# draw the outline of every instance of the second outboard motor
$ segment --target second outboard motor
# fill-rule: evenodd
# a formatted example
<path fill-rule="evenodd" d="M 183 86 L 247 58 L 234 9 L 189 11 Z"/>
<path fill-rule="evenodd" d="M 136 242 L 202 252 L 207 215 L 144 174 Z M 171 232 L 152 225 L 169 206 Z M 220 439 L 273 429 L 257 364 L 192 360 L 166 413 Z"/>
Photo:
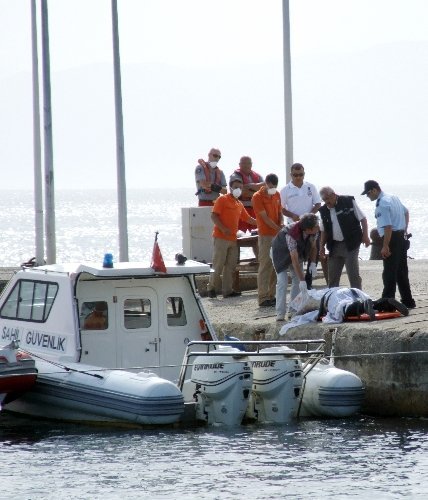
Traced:
<path fill-rule="evenodd" d="M 302 368 L 300 359 L 290 357 L 285 354 L 294 351 L 284 346 L 261 349 L 260 353 L 273 353 L 269 356 L 251 355 L 250 359 L 253 371 L 253 378 L 252 393 L 246 415 L 248 419 L 255 419 L 262 423 L 286 423 L 296 417 L 300 399 L 302 380 Z"/>

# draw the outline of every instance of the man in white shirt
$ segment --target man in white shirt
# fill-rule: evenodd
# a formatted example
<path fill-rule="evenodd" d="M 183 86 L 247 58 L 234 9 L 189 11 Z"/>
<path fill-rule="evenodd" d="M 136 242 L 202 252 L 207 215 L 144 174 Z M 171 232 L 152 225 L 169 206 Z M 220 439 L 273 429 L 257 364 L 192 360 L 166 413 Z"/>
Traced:
<path fill-rule="evenodd" d="M 280 192 L 283 213 L 289 220 L 289 222 L 295 222 L 299 220 L 300 216 L 306 213 L 317 213 L 321 205 L 321 200 L 316 187 L 312 184 L 304 180 L 305 174 L 303 165 L 299 163 L 294 163 L 291 168 L 291 180 Z"/>
<path fill-rule="evenodd" d="M 303 165 L 299 163 L 294 163 L 291 168 L 291 181 L 280 191 L 281 202 L 283 215 L 287 217 L 289 223 L 298 221 L 303 214 L 308 213 L 316 214 L 321 206 L 321 199 L 315 186 L 304 180 L 305 176 L 305 171 Z M 326 260 L 321 259 L 321 264 L 326 283 L 327 281 L 327 267 Z"/>

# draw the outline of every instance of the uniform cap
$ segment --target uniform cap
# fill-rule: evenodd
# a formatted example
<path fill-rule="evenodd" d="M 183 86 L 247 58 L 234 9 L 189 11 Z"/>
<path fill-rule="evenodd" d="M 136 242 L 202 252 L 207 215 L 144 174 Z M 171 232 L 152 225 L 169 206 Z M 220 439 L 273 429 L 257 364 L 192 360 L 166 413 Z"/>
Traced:
<path fill-rule="evenodd" d="M 380 191 L 380 187 L 377 181 L 371 180 L 369 180 L 364 183 L 364 190 L 361 194 L 361 195 L 365 195 L 372 189 L 376 189 Z"/>

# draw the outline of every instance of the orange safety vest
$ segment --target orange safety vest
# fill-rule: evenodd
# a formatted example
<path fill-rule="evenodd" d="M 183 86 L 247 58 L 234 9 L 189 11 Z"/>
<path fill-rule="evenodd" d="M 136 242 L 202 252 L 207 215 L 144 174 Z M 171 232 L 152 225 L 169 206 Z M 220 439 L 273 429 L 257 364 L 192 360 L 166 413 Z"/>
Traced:
<path fill-rule="evenodd" d="M 262 182 L 262 177 L 257 173 L 253 171 L 250 171 L 249 175 L 243 173 L 240 168 L 239 168 L 234 171 L 234 173 L 235 173 L 242 177 L 243 185 L 253 183 L 257 183 Z M 242 196 L 241 195 L 240 200 L 251 200 L 251 196 Z"/>
<path fill-rule="evenodd" d="M 198 163 L 204 170 L 205 177 L 207 181 L 211 182 L 211 170 L 212 170 L 208 163 L 203 160 L 204 159 L 200 159 L 199 158 Z M 217 167 L 216 166 L 214 170 L 215 172 L 215 178 L 213 182 L 215 184 L 221 185 L 221 170 Z M 204 188 L 204 192 L 206 193 L 210 193 L 211 192 L 211 188 Z"/>

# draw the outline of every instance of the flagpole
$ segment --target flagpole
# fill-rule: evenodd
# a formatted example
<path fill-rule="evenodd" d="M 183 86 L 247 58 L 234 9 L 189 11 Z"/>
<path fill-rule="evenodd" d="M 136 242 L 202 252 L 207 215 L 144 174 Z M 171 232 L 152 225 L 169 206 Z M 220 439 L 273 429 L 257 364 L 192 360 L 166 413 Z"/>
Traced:
<path fill-rule="evenodd" d="M 114 89 L 115 101 L 116 133 L 116 150 L 117 172 L 118 211 L 119 243 L 119 258 L 121 262 L 129 261 L 128 252 L 127 207 L 126 190 L 125 163 L 123 122 L 122 99 L 119 42 L 118 21 L 117 0 L 112 0 L 112 20 L 113 42 Z"/>
<path fill-rule="evenodd" d="M 156 231 L 155 234 L 155 239 L 153 247 L 151 263 L 150 266 L 155 272 L 160 273 L 167 273 L 167 270 L 162 256 L 158 242 L 158 231 Z"/>
<path fill-rule="evenodd" d="M 292 115 L 292 95 L 291 72 L 291 59 L 290 36 L 289 4 L 289 0 L 283 0 L 282 4 L 283 10 L 283 61 L 284 83 L 284 107 L 285 129 L 285 157 L 286 179 L 287 184 L 290 180 L 290 174 L 291 166 L 293 163 L 293 138 Z"/>
<path fill-rule="evenodd" d="M 31 0 L 31 12 L 32 56 L 32 72 L 33 94 L 33 150 L 34 172 L 34 198 L 35 220 L 35 265 L 42 265 L 44 262 L 44 240 L 43 211 L 43 192 L 42 177 L 41 154 L 40 117 L 39 84 L 38 54 L 37 31 L 37 23 L 36 0 Z"/>

